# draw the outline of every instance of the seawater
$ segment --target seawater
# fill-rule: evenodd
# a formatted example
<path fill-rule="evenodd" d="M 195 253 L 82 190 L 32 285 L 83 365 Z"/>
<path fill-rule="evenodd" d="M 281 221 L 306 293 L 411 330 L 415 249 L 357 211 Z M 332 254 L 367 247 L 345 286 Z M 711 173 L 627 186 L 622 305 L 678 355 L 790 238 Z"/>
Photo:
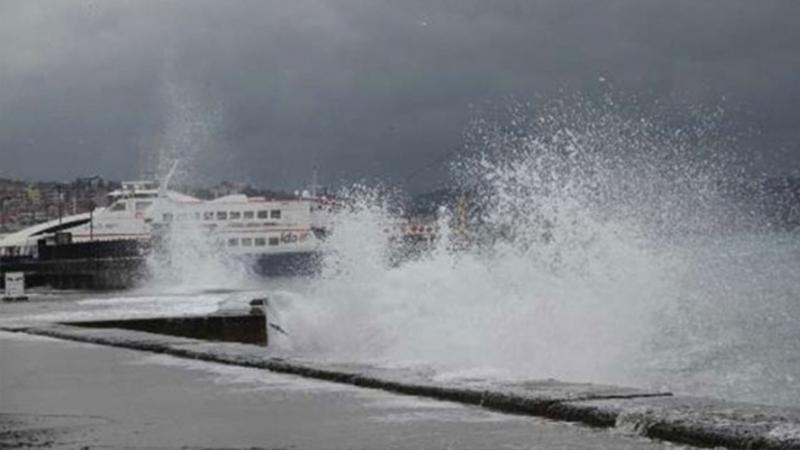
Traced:
<path fill-rule="evenodd" d="M 643 347 L 637 363 L 629 378 L 647 381 L 651 385 L 662 385 L 693 394 L 794 406 L 800 403 L 800 389 L 797 378 L 800 373 L 800 301 L 800 232 L 776 232 L 772 233 L 745 233 L 724 237 L 709 238 L 699 245 L 675 248 L 689 261 L 681 281 L 674 286 L 677 304 L 670 314 L 661 318 Z"/>

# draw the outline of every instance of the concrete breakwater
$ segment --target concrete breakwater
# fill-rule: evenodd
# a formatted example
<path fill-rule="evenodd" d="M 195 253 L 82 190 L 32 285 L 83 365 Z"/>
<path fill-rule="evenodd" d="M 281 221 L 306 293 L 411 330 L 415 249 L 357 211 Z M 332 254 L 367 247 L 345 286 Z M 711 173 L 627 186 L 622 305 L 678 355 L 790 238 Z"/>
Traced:
<path fill-rule="evenodd" d="M 266 316 L 261 314 L 223 316 L 222 315 L 132 319 L 68 322 L 66 325 L 88 328 L 133 330 L 164 335 L 193 338 L 211 341 L 230 342 L 267 346 L 268 342 Z"/>
<path fill-rule="evenodd" d="M 615 427 L 657 439 L 702 446 L 722 446 L 732 448 L 770 448 L 779 449 L 800 448 L 800 409 L 737 403 L 702 398 L 675 396 L 670 393 L 592 384 L 565 383 L 552 380 L 515 383 L 501 383 L 485 381 L 441 381 L 427 373 L 410 370 L 384 369 L 357 365 L 325 364 L 313 361 L 279 358 L 260 347 L 235 343 L 201 341 L 196 339 L 109 328 L 89 328 L 58 324 L 44 324 L 31 326 L 5 326 L 5 330 L 173 355 L 181 357 L 255 368 L 419 396 L 459 402 L 517 414 L 525 414 L 581 423 L 597 427 Z"/>

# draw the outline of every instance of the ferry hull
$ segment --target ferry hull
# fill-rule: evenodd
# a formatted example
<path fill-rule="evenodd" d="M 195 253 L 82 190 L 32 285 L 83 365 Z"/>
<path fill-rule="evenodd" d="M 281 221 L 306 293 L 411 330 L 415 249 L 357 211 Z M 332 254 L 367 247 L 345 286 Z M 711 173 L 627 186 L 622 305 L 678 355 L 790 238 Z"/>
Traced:
<path fill-rule="evenodd" d="M 267 277 L 286 276 L 312 276 L 316 275 L 320 272 L 322 265 L 322 254 L 319 252 L 312 252 L 298 252 L 274 254 L 266 254 L 255 257 L 252 262 L 253 269 L 256 274 Z"/>
<path fill-rule="evenodd" d="M 91 289 L 102 290 L 131 288 L 147 282 L 147 257 L 154 248 L 146 241 L 119 240 L 121 241 L 101 241 L 39 246 L 39 258 L 11 259 L 0 260 L 0 286 L 5 272 L 18 271 L 25 273 L 27 286 L 47 285 L 56 289 Z M 312 251 L 252 255 L 243 258 L 253 274 L 265 277 L 313 276 L 319 273 L 322 265 L 322 254 Z"/>

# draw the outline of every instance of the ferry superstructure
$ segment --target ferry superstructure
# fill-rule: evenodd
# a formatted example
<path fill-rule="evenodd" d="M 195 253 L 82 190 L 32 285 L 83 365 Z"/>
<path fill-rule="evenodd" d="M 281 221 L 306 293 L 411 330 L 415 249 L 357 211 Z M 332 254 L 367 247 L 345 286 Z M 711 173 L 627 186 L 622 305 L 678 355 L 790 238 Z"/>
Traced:
<path fill-rule="evenodd" d="M 153 234 L 160 237 L 185 233 L 207 237 L 215 245 L 230 255 L 249 255 L 314 252 L 318 249 L 320 239 L 325 233 L 325 223 L 318 217 L 326 212 L 319 199 L 303 196 L 293 199 L 284 200 L 240 195 L 229 195 L 209 201 L 193 201 L 169 199 L 159 201 L 145 216 L 145 222 L 151 226 Z"/>

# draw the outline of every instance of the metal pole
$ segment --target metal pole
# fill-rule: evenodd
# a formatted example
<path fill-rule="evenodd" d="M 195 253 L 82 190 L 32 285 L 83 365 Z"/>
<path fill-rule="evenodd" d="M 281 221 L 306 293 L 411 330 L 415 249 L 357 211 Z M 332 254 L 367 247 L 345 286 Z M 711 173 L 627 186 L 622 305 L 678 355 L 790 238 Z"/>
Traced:
<path fill-rule="evenodd" d="M 8 198 L 9 197 L 3 197 L 0 201 L 1 203 L 2 201 L 2 216 L 0 216 L 0 231 L 1 229 L 4 233 L 7 229 L 6 224 L 6 217 L 7 213 L 6 209 L 6 205 Z"/>
<path fill-rule="evenodd" d="M 57 186 L 58 200 L 58 213 L 59 225 L 63 224 L 62 223 L 63 209 L 63 200 L 62 187 L 60 184 Z"/>
<path fill-rule="evenodd" d="M 93 213 L 95 208 L 94 195 L 94 189 L 93 184 L 91 181 L 88 187 L 89 195 L 89 204 L 88 204 L 90 211 L 90 242 L 93 241 Z"/>

